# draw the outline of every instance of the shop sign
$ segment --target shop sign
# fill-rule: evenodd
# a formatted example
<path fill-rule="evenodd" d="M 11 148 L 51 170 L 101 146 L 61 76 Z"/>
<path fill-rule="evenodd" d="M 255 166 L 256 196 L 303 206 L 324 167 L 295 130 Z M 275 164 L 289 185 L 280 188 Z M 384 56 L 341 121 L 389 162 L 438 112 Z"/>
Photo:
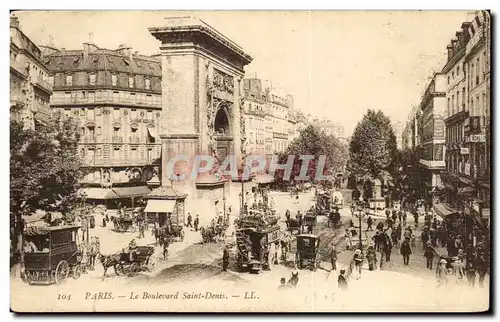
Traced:
<path fill-rule="evenodd" d="M 483 143 L 487 140 L 485 140 L 485 135 L 483 134 L 478 134 L 474 135 L 470 135 L 466 137 L 466 142 L 471 143 Z"/>
<path fill-rule="evenodd" d="M 460 153 L 463 154 L 469 154 L 469 149 L 467 146 L 466 148 L 462 147 L 461 149 L 460 147 Z"/>

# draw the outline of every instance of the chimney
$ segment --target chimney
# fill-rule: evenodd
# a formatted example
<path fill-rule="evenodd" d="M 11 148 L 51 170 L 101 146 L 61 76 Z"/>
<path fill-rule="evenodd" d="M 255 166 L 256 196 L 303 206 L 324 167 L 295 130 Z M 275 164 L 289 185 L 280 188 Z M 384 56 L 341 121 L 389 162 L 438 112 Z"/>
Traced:
<path fill-rule="evenodd" d="M 458 40 L 458 46 L 461 47 L 462 47 L 464 43 L 463 38 L 463 31 L 457 31 L 456 34 L 456 36 Z"/>
<path fill-rule="evenodd" d="M 122 55 L 125 56 L 131 60 L 132 60 L 132 48 L 124 44 L 120 44 L 120 45 L 117 51 Z"/>
<path fill-rule="evenodd" d="M 452 44 L 448 44 L 447 47 L 448 56 L 448 60 L 450 60 L 452 58 L 453 54 L 453 46 Z"/>
<path fill-rule="evenodd" d="M 20 27 L 18 18 L 14 15 L 10 17 L 10 28 L 18 28 L 19 30 L 19 26 Z"/>

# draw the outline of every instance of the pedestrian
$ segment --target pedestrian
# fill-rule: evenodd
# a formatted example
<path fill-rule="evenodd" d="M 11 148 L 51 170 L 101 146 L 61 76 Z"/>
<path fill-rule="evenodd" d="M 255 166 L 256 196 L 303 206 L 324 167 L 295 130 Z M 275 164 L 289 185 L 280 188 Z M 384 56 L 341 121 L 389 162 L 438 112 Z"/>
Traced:
<path fill-rule="evenodd" d="M 103 215 L 102 217 L 102 227 L 106 227 L 107 224 L 106 219 Z"/>
<path fill-rule="evenodd" d="M 400 223 L 402 223 L 403 212 L 400 210 L 398 213 L 399 224 Z"/>
<path fill-rule="evenodd" d="M 410 256 L 412 252 L 411 253 L 411 249 L 409 239 L 405 238 L 405 239 L 402 243 L 400 248 L 400 252 L 403 257 L 403 262 L 405 266 L 409 265 Z"/>
<path fill-rule="evenodd" d="M 476 273 L 476 271 L 472 262 L 467 261 L 466 266 L 466 275 L 468 283 L 469 286 L 473 288 L 475 287 Z"/>
<path fill-rule="evenodd" d="M 421 237 L 420 235 L 422 242 L 424 251 L 427 245 L 428 240 L 429 242 L 429 236 L 428 227 L 426 226 L 424 226 L 424 228 L 422 232 L 421 233 Z"/>
<path fill-rule="evenodd" d="M 447 263 L 445 259 L 441 259 L 439 262 L 436 272 L 437 287 L 441 287 L 447 284 L 447 277 L 448 273 L 447 272 L 446 263 Z"/>
<path fill-rule="evenodd" d="M 424 256 L 426 259 L 426 268 L 429 268 L 431 271 L 433 268 L 433 259 L 436 254 L 437 256 L 437 253 L 432 245 L 430 241 L 427 241 L 424 252 Z"/>
<path fill-rule="evenodd" d="M 397 217 L 397 211 L 395 210 L 392 211 L 392 215 L 391 219 L 392 217 L 392 222 L 395 223 L 396 223 Z"/>
<path fill-rule="evenodd" d="M 393 245 L 392 244 L 391 239 L 386 233 L 385 236 L 385 240 L 383 250 L 384 255 L 385 253 L 385 261 L 388 262 L 390 261 Z"/>
<path fill-rule="evenodd" d="M 228 265 L 229 267 L 229 262 L 230 256 L 229 249 L 228 245 L 225 245 L 223 252 L 222 262 L 223 270 L 223 271 L 227 271 Z"/>
<path fill-rule="evenodd" d="M 341 269 L 338 278 L 338 288 L 342 290 L 343 291 L 347 291 L 348 287 L 347 279 L 345 275 L 346 275 L 346 273 L 345 269 Z"/>
<path fill-rule="evenodd" d="M 414 212 L 413 217 L 414 215 L 414 220 L 415 226 L 417 229 L 419 221 L 419 216 L 418 212 Z"/>
<path fill-rule="evenodd" d="M 367 249 L 366 257 L 368 264 L 369 270 L 372 271 L 376 268 L 377 261 L 375 249 L 374 248 L 372 243 Z"/>
<path fill-rule="evenodd" d="M 162 250 L 163 260 L 166 260 L 168 257 L 169 253 L 168 249 L 169 245 L 169 238 L 162 238 L 162 244 L 163 252 Z"/>
<path fill-rule="evenodd" d="M 95 268 L 95 261 L 97 254 L 97 245 L 94 237 L 91 237 L 90 248 L 90 270 L 92 270 L 92 272 Z"/>
<path fill-rule="evenodd" d="M 403 213 L 402 225 L 405 226 L 406 226 L 407 216 L 407 214 L 405 210 Z"/>
<path fill-rule="evenodd" d="M 192 222 L 192 216 L 189 212 L 188 214 L 186 227 L 191 227 L 191 228 L 193 227 Z"/>
<path fill-rule="evenodd" d="M 366 231 L 373 231 L 372 224 L 373 224 L 373 220 L 370 214 L 367 219 L 367 227 Z"/>
<path fill-rule="evenodd" d="M 488 266 L 485 255 L 484 256 L 484 251 L 480 251 L 480 252 L 477 257 L 476 264 L 477 269 L 479 276 L 479 281 L 478 279 L 479 285 L 480 287 L 484 287 L 484 282 L 485 276 L 487 272 Z"/>
<path fill-rule="evenodd" d="M 199 221 L 199 215 L 197 214 L 195 219 L 194 220 L 194 228 L 196 232 L 198 231 Z"/>
<path fill-rule="evenodd" d="M 331 268 L 332 266 L 331 270 L 336 270 L 337 252 L 335 248 L 335 246 L 333 242 L 331 244 L 330 254 Z"/>
<path fill-rule="evenodd" d="M 436 229 L 431 227 L 430 232 L 429 230 L 429 235 L 431 243 L 431 244 L 433 247 L 437 247 L 437 245 L 438 233 Z"/>
<path fill-rule="evenodd" d="M 82 249 L 82 258 L 81 263 L 82 273 L 86 274 L 88 272 L 89 266 L 89 248 L 87 244 L 83 244 Z"/>
<path fill-rule="evenodd" d="M 464 272 L 462 263 L 458 257 L 457 256 L 452 258 L 452 265 L 451 263 L 453 275 L 455 276 L 456 282 L 458 284 L 460 284 L 462 281 L 464 276 Z"/>
<path fill-rule="evenodd" d="M 377 224 L 376 228 L 378 231 L 382 231 L 384 229 L 384 225 L 382 221 L 381 221 Z"/>
<path fill-rule="evenodd" d="M 355 277 L 356 279 L 360 279 L 361 277 L 361 270 L 364 260 L 361 250 L 362 249 L 356 249 L 353 257 L 354 267 Z"/>
<path fill-rule="evenodd" d="M 386 220 L 389 220 L 390 218 L 390 210 L 388 209 L 385 210 Z"/>

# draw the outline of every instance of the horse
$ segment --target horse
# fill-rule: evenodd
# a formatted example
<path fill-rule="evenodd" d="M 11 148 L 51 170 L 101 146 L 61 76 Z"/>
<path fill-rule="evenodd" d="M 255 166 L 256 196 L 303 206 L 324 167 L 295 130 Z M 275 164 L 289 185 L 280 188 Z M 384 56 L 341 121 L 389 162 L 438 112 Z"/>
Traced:
<path fill-rule="evenodd" d="M 298 283 L 299 279 L 298 276 L 298 272 L 292 272 L 292 276 L 288 281 L 286 285 L 289 287 L 296 287 Z"/>
<path fill-rule="evenodd" d="M 114 270 L 116 275 L 120 275 L 119 274 L 117 270 L 117 266 L 120 265 L 121 270 L 123 273 L 123 265 L 121 261 L 121 254 L 104 255 L 100 253 L 99 254 L 99 259 L 104 269 L 103 279 L 106 275 L 108 268 L 113 267 Z"/>

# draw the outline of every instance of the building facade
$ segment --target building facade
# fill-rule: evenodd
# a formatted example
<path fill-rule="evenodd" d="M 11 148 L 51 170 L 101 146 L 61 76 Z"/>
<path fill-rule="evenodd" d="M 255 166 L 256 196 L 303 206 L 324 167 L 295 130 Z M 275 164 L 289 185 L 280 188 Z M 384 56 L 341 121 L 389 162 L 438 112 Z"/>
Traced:
<path fill-rule="evenodd" d="M 269 90 L 268 95 L 270 120 L 272 125 L 273 137 L 272 142 L 273 148 L 273 152 L 284 152 L 288 144 L 288 121 L 289 109 L 293 107 L 293 99 L 291 95 L 286 95 L 272 87 Z"/>
<path fill-rule="evenodd" d="M 464 201 L 464 213 L 473 215 L 474 218 L 489 217 L 490 201 L 490 156 L 491 152 L 490 127 L 490 79 L 491 25 L 489 12 L 484 11 L 476 12 L 468 28 L 470 39 L 467 43 L 465 51 L 464 64 L 467 75 L 467 80 L 468 116 L 465 121 L 464 133 L 465 137 L 465 142 L 468 146 L 469 152 L 470 168 L 465 175 L 473 180 L 470 187 L 474 194 Z"/>
<path fill-rule="evenodd" d="M 421 169 L 420 176 L 423 186 L 425 186 L 425 197 L 429 202 L 433 201 L 433 197 L 442 187 L 440 172 L 445 169 L 445 130 L 444 121 L 446 110 L 446 95 L 445 76 L 440 73 L 436 73 L 426 89 L 420 104 L 421 115 L 418 118 L 418 125 L 420 141 L 418 146 L 419 165 Z"/>
<path fill-rule="evenodd" d="M 125 205 L 133 204 L 135 199 L 142 197 L 149 193 L 147 182 L 151 180 L 159 182 L 159 159 L 161 155 L 161 146 L 158 132 L 161 116 L 161 64 L 159 58 L 140 55 L 124 45 L 115 50 L 103 49 L 90 42 L 83 44 L 83 49 L 73 50 L 56 49 L 50 46 L 42 47 L 46 53 L 46 65 L 50 72 L 49 82 L 53 85 L 54 93 L 51 98 L 52 109 L 61 111 L 68 116 L 72 116 L 79 121 L 82 135 L 79 147 L 85 166 L 86 174 L 82 182 L 82 191 L 90 202 L 104 203 L 109 207 L 117 206 L 119 202 Z"/>
<path fill-rule="evenodd" d="M 41 49 L 35 44 L 21 31 L 18 18 L 14 16 L 10 18 L 10 114 L 12 119 L 23 123 L 26 128 L 36 129 L 36 126 L 42 125 L 48 121 L 50 114 L 50 109 L 49 102 L 53 91 L 51 85 L 48 81 L 49 75 L 49 71 L 45 65 Z"/>
<path fill-rule="evenodd" d="M 263 92 L 261 79 L 253 78 L 251 79 L 244 79 L 244 116 L 247 154 L 260 155 L 266 155 L 266 148 L 265 144 L 266 134 L 266 116 L 268 113 L 267 95 Z"/>

